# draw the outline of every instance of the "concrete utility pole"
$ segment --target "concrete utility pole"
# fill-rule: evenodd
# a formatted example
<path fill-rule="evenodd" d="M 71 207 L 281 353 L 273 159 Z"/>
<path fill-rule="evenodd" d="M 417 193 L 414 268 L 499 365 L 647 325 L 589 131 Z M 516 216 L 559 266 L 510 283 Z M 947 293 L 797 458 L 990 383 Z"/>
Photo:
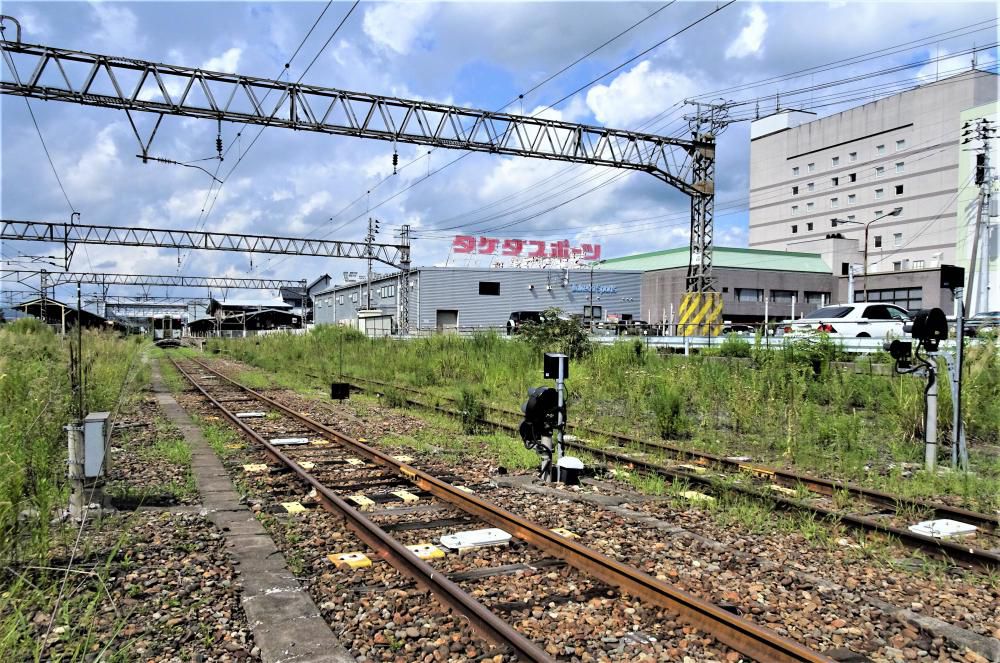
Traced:
<path fill-rule="evenodd" d="M 996 130 L 991 121 L 985 118 L 979 118 L 974 125 L 968 121 L 963 128 L 963 144 L 978 140 L 980 144 L 976 151 L 976 161 L 974 181 L 980 188 L 974 236 L 969 266 L 969 280 L 965 304 L 966 313 L 983 313 L 989 308 L 988 295 L 989 245 L 989 216 L 988 212 L 993 181 L 990 170 L 990 142 Z M 977 258 L 979 262 L 979 277 L 977 281 Z"/>
<path fill-rule="evenodd" d="M 370 217 L 368 221 L 368 233 L 366 236 L 366 243 L 368 247 L 367 256 L 367 272 L 366 301 L 365 310 L 371 310 L 371 293 L 372 271 L 373 256 L 371 248 L 374 242 L 376 234 L 379 232 L 379 222 Z"/>

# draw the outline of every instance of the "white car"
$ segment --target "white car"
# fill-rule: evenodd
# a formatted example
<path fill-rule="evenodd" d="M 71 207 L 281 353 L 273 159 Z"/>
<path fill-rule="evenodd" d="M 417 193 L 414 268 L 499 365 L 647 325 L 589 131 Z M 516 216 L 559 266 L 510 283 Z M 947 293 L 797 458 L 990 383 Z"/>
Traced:
<path fill-rule="evenodd" d="M 798 319 L 782 321 L 781 325 L 785 334 L 799 335 L 826 333 L 833 337 L 858 337 L 883 338 L 891 337 L 900 338 L 904 336 L 903 326 L 911 319 L 909 313 L 904 309 L 891 304 L 866 302 L 852 304 L 832 305 L 814 311 Z"/>

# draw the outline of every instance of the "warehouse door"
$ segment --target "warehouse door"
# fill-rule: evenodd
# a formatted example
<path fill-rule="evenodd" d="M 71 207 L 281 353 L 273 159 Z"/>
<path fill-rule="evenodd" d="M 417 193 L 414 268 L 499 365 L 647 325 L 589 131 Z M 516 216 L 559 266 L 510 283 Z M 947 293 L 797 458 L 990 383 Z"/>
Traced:
<path fill-rule="evenodd" d="M 452 333 L 456 333 L 458 329 L 458 310 L 436 310 L 436 327 L 438 332 Z"/>

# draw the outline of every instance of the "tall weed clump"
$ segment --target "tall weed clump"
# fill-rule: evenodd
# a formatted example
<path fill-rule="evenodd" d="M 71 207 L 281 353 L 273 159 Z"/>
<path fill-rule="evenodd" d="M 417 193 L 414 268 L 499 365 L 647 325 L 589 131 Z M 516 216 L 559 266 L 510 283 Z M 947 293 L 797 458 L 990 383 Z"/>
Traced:
<path fill-rule="evenodd" d="M 66 435 L 62 427 L 71 422 L 73 407 L 68 366 L 68 338 L 76 338 L 75 330 L 64 340 L 35 319 L 24 319 L 0 328 L 0 560 L 38 558 L 47 552 L 50 521 L 66 500 Z M 89 411 L 112 411 L 118 401 L 127 372 L 141 345 L 141 339 L 126 340 L 109 333 L 84 332 L 83 349 L 85 409 Z"/>

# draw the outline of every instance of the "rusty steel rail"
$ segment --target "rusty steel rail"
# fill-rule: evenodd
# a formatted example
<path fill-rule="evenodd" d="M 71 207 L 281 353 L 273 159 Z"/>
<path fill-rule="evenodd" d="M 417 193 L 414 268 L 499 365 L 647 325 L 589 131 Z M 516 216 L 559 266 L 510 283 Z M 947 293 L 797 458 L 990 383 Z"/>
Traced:
<path fill-rule="evenodd" d="M 807 474 L 744 462 L 723 456 L 681 447 L 666 443 L 569 424 L 568 429 L 572 432 L 607 438 L 616 442 L 640 447 L 649 450 L 674 453 L 707 465 L 715 465 L 729 470 L 754 472 L 767 475 L 770 480 L 790 488 L 802 486 L 822 495 L 833 496 L 840 491 L 872 503 L 897 510 L 904 508 L 931 513 L 937 518 L 950 518 L 988 529 L 1000 529 L 1000 515 L 984 513 L 910 497 L 900 496 L 842 481 L 822 478 Z M 413 388 L 400 386 L 366 378 L 354 378 L 350 379 L 423 396 L 455 403 L 453 399 L 434 396 Z M 520 417 L 520 413 L 487 405 L 487 410 L 502 416 L 515 416 Z M 516 431 L 515 427 L 499 422 L 484 419 L 482 423 Z M 424 407 L 433 407 L 423 403 Z"/>
<path fill-rule="evenodd" d="M 834 519 L 852 528 L 894 536 L 906 545 L 939 558 L 945 558 L 970 568 L 985 570 L 994 570 L 1000 568 L 1000 555 L 983 549 L 917 534 L 905 529 L 884 524 L 867 517 L 846 513 L 742 486 L 728 485 L 722 486 L 714 479 L 612 451 L 572 441 L 564 441 L 563 446 L 631 465 L 648 472 L 674 479 L 684 480 L 712 488 L 737 492 L 752 498 L 769 501 L 786 510 L 796 510 L 810 512 L 822 518 Z M 767 467 L 729 461 L 744 470 L 766 475 L 772 480 L 776 471 Z M 460 413 L 436 405 L 432 405 L 411 399 L 406 399 L 409 403 L 454 416 Z M 507 423 L 481 418 L 479 422 L 518 434 L 517 428 Z M 990 518 L 989 514 L 970 513 L 980 516 L 988 523 Z M 951 517 L 957 517 L 964 509 L 951 512 Z M 509 414 L 514 413 L 490 407 L 494 411 Z M 710 454 L 703 454 L 707 457 L 721 458 Z M 419 393 L 411 389 L 402 390 Z M 393 389 L 393 385 L 383 385 Z M 377 384 L 376 381 L 363 380 Z"/>
<path fill-rule="evenodd" d="M 314 488 L 321 504 L 330 512 L 344 518 L 350 528 L 363 541 L 400 572 L 428 588 L 435 596 L 456 613 L 468 619 L 473 628 L 490 640 L 502 646 L 509 646 L 521 660 L 551 663 L 553 659 L 534 643 L 515 630 L 506 622 L 470 596 L 455 583 L 429 565 L 329 489 L 311 474 L 256 432 L 204 389 L 180 364 L 171 359 L 178 371 L 234 425 L 250 438 L 262 446 L 273 460 L 286 466 L 299 477 Z M 302 421 L 304 417 L 266 399 L 287 414 L 294 414 L 296 419 Z M 264 397 L 238 384 L 237 386 L 256 396 Z M 202 365 L 207 370 L 228 380 L 220 374 Z"/>
<path fill-rule="evenodd" d="M 239 383 L 196 359 L 191 359 L 198 365 L 319 434 L 335 441 L 356 454 L 405 476 L 418 487 L 472 515 L 508 532 L 545 552 L 561 559 L 584 573 L 678 615 L 681 620 L 703 631 L 733 649 L 759 661 L 778 662 L 806 661 L 830 663 L 831 659 L 775 632 L 661 581 L 633 567 L 624 564 L 498 507 L 374 448 L 313 420 L 274 400 Z"/>

